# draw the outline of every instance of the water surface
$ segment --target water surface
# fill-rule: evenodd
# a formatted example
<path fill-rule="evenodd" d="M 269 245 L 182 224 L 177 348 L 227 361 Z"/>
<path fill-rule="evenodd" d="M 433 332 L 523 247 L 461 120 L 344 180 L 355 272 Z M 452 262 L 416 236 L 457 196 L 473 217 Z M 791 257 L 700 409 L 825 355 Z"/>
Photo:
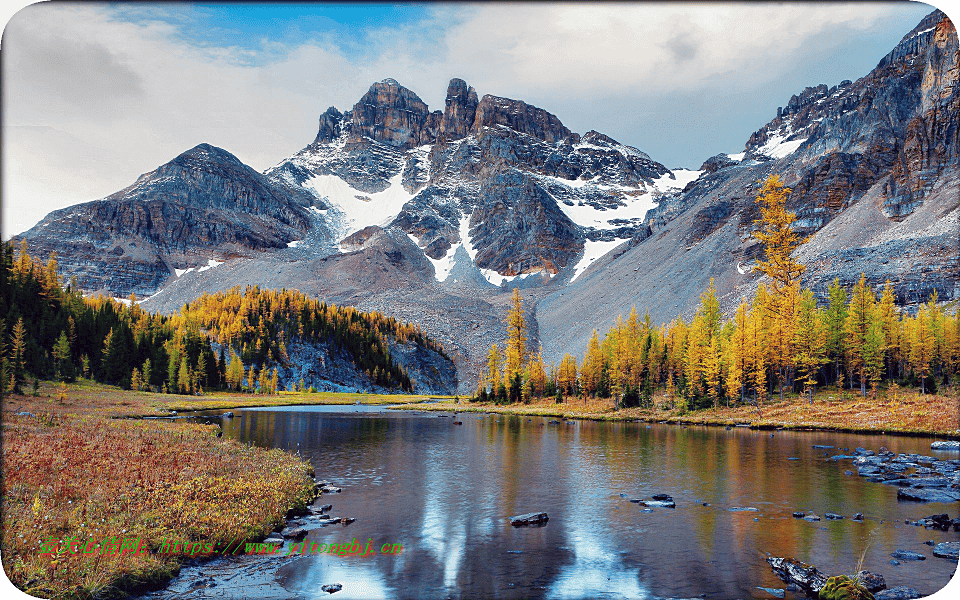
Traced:
<path fill-rule="evenodd" d="M 956 541 L 960 535 L 907 525 L 903 522 L 945 512 L 957 517 L 958 504 L 897 502 L 895 486 L 871 483 L 857 476 L 850 460 L 828 460 L 858 446 L 931 455 L 929 439 L 811 432 L 756 431 L 748 429 L 582 421 L 559 422 L 547 418 L 465 414 L 442 417 L 435 413 L 348 405 L 233 410 L 237 418 L 222 421 L 225 435 L 250 443 L 298 452 L 314 464 L 317 476 L 341 486 L 342 494 L 325 495 L 321 502 L 333 504 L 332 514 L 357 518 L 353 525 L 312 529 L 305 541 L 329 544 L 357 540 L 379 550 L 383 544 L 402 544 L 402 552 L 361 558 L 318 555 L 295 557 L 242 557 L 201 567 L 222 581 L 214 587 L 194 586 L 194 597 L 316 597 L 322 584 L 337 582 L 345 586 L 334 598 L 695 598 L 770 598 L 761 588 L 784 588 L 763 559 L 768 555 L 795 557 L 829 574 L 854 573 L 864 551 L 863 568 L 884 574 L 889 587 L 906 584 L 928 595 L 944 587 L 956 570 L 956 563 L 935 557 L 925 541 Z M 550 521 L 543 527 L 512 528 L 508 516 L 535 511 L 547 511 Z M 648 498 L 657 492 L 672 495 L 677 507 L 644 509 L 628 499 Z M 928 560 L 891 565 L 890 553 L 900 548 L 925 554 Z M 809 522 L 792 517 L 794 510 L 845 515 L 844 520 Z M 849 519 L 857 511 L 866 515 L 862 524 Z"/>

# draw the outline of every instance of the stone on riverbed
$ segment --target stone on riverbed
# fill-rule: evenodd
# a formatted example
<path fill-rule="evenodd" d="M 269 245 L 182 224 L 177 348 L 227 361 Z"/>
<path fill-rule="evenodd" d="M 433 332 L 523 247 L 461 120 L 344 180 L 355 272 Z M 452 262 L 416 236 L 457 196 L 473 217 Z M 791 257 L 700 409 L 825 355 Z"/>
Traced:
<path fill-rule="evenodd" d="M 916 552 L 904 550 L 897 550 L 891 554 L 892 557 L 899 560 L 915 561 L 926 560 L 926 556 L 922 554 Z"/>
<path fill-rule="evenodd" d="M 321 586 L 321 591 L 326 592 L 332 594 L 341 591 L 343 587 L 341 583 L 334 583 L 332 584 L 326 584 Z"/>
<path fill-rule="evenodd" d="M 511 525 L 517 527 L 531 525 L 544 525 L 549 519 L 547 513 L 543 512 L 537 512 L 533 513 L 528 513 L 510 517 Z"/>
<path fill-rule="evenodd" d="M 811 514 L 803 517 L 804 520 L 810 521 L 812 522 L 817 521 L 821 521 L 821 517 L 815 514 Z"/>
<path fill-rule="evenodd" d="M 923 597 L 916 589 L 904 586 L 898 586 L 877 593 L 875 596 L 875 600 L 912 600 Z"/>
<path fill-rule="evenodd" d="M 955 560 L 955 561 L 960 560 L 960 542 L 954 542 L 943 542 L 936 545 L 933 550 L 933 554 L 937 557 Z"/>
<path fill-rule="evenodd" d="M 792 558 L 768 557 L 767 561 L 771 566 L 775 574 L 786 583 L 796 585 L 805 595 L 817 597 L 821 588 L 825 585 L 828 577 L 813 566 Z"/>
<path fill-rule="evenodd" d="M 731 512 L 759 512 L 759 509 L 752 507 L 732 507 L 728 509 Z"/>
<path fill-rule="evenodd" d="M 321 487 L 321 492 L 326 493 L 339 493 L 341 492 L 341 488 L 330 485 L 325 485 Z"/>
<path fill-rule="evenodd" d="M 844 519 L 844 517 L 845 516 L 830 512 L 826 512 L 828 513 L 825 513 L 825 517 L 830 520 L 837 520 Z"/>

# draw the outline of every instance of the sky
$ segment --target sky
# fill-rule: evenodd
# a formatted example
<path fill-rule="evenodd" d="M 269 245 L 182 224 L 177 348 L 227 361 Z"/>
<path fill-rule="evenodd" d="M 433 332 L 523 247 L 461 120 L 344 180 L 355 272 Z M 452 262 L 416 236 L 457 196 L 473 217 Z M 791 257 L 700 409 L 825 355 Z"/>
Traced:
<path fill-rule="evenodd" d="M 104 197 L 133 183 L 137 178 L 203 141 L 225 149 L 258 171 L 277 164 L 315 139 L 320 114 L 330 105 L 348 111 L 373 82 L 392 77 L 420 96 L 432 110 L 442 110 L 449 79 L 461 77 L 479 92 L 522 100 L 552 112 L 575 133 L 596 130 L 644 151 L 669 168 L 696 168 L 711 155 L 741 152 L 747 139 L 804 87 L 865 76 L 932 7 L 921 3 L 697 3 L 373 4 L 239 4 L 47 2 L 9 12 L 0 47 L 0 89 L 2 93 L 2 236 L 4 240 L 33 226 L 51 210 Z M 946 0 L 938 6 L 954 13 Z"/>

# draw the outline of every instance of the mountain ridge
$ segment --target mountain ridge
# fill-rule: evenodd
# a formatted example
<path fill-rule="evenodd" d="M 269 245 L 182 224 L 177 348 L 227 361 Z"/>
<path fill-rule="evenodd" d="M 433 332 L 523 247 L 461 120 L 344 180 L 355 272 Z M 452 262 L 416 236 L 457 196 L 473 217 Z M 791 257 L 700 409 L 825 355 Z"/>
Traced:
<path fill-rule="evenodd" d="M 191 183 L 188 169 L 174 179 L 203 198 L 219 189 L 223 198 L 202 200 L 217 217 L 235 217 L 237 228 L 213 244 L 187 244 L 202 229 L 173 230 L 173 251 L 158 247 L 142 261 L 106 260 L 83 248 L 93 234 L 79 226 L 60 229 L 77 237 L 54 242 L 37 227 L 23 236 L 35 248 L 68 250 L 59 253 L 65 274 L 103 271 L 101 288 L 122 295 L 133 289 L 157 294 L 145 305 L 168 310 L 197 294 L 252 281 L 261 285 L 296 287 L 310 294 L 419 322 L 448 348 L 458 364 L 461 392 L 467 392 L 490 344 L 501 339 L 506 291 L 519 286 L 533 321 L 530 349 L 542 342 L 548 362 L 564 352 L 581 353 L 592 330 L 603 331 L 634 305 L 660 323 L 693 311 L 710 278 L 715 278 L 723 309 L 728 313 L 756 287 L 757 277 L 749 268 L 762 250 L 752 238 L 756 182 L 776 172 L 794 189 L 787 206 L 798 214 L 797 228 L 811 240 L 797 253 L 808 266 L 805 283 L 821 296 L 835 276 L 848 285 L 864 271 L 872 284 L 894 281 L 902 306 L 924 301 L 935 289 L 943 300 L 960 297 L 960 266 L 956 257 L 958 176 L 958 57 L 956 29 L 941 11 L 933 11 L 912 30 L 865 76 L 833 86 L 810 86 L 792 96 L 771 121 L 749 136 L 740 154 L 711 156 L 698 170 L 668 169 L 645 153 L 598 132 L 573 133 L 552 113 L 519 100 L 479 94 L 461 78 L 449 81 L 443 111 L 430 109 L 415 93 L 391 79 L 376 82 L 348 112 L 331 107 L 320 115 L 314 141 L 255 177 L 242 169 L 243 195 L 211 177 Z M 115 195 L 128 204 L 137 185 L 167 189 L 153 171 Z M 277 201 L 213 206 L 230 198 L 265 198 L 271 190 L 286 197 Z M 65 208 L 45 218 L 75 224 L 79 218 Z M 102 232 L 98 252 L 128 232 Z M 264 223 L 260 232 L 243 229 L 257 219 Z M 188 209 L 168 197 L 164 206 Z M 212 259 L 226 264 L 200 271 Z M 209 161 L 226 169 L 230 160 Z"/>

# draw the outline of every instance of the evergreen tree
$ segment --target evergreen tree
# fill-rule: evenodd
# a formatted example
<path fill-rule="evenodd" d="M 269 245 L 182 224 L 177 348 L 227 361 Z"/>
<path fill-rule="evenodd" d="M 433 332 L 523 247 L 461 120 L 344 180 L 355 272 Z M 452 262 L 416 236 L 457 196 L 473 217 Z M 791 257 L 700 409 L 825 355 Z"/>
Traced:
<path fill-rule="evenodd" d="M 826 360 L 825 355 L 827 334 L 823 321 L 818 313 L 815 298 L 810 290 L 804 290 L 800 297 L 795 341 L 796 351 L 795 361 L 798 372 L 805 391 L 809 393 L 809 403 L 813 405 L 814 391 L 817 381 L 817 373 L 822 365 Z"/>
<path fill-rule="evenodd" d="M 61 333 L 53 347 L 53 352 L 55 367 L 55 378 L 62 382 L 73 380 L 73 368 L 69 341 L 65 331 Z"/>
<path fill-rule="evenodd" d="M 863 273 L 851 294 L 847 317 L 844 327 L 844 343 L 846 363 L 850 373 L 851 389 L 853 388 L 853 374 L 855 373 L 859 376 L 861 387 L 861 395 L 866 396 L 866 363 L 864 357 L 864 345 L 870 322 L 873 317 L 875 298 L 873 292 L 866 283 Z"/>
<path fill-rule="evenodd" d="M 845 352 L 844 341 L 844 329 L 847 317 L 847 291 L 840 285 L 839 278 L 835 278 L 829 287 L 829 303 L 824 315 L 824 326 L 826 333 L 825 349 L 827 360 L 833 363 L 834 380 L 839 388 L 842 384 L 840 374 L 840 364 Z"/>
<path fill-rule="evenodd" d="M 19 318 L 13 329 L 11 338 L 10 349 L 10 363 L 12 372 L 11 387 L 14 394 L 22 394 L 22 386 L 26 377 L 26 330 L 22 318 Z M 25 248 L 25 241 L 22 246 Z"/>
<path fill-rule="evenodd" d="M 518 289 L 514 288 L 511 301 L 512 305 L 507 317 L 507 338 L 505 354 L 504 375 L 504 381 L 511 385 L 515 375 L 522 371 L 525 358 L 526 338 L 526 327 L 522 302 Z"/>

